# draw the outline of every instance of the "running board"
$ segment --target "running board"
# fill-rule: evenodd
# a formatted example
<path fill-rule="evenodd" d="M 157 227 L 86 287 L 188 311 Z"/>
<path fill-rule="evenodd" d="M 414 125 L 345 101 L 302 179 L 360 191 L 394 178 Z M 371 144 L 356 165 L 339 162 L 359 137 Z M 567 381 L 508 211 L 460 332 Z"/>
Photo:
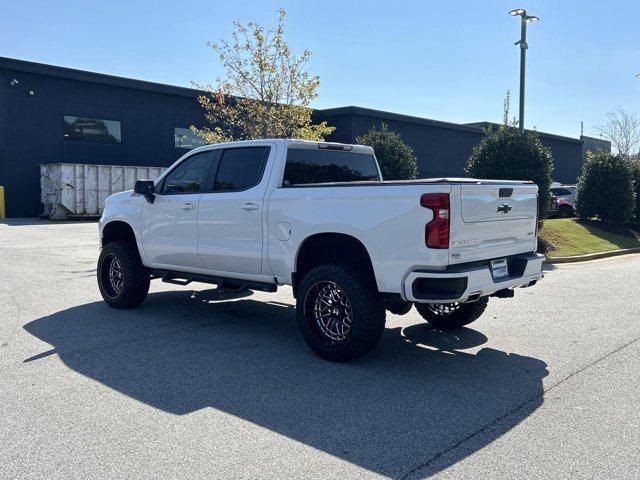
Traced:
<path fill-rule="evenodd" d="M 170 271 L 166 270 L 154 270 L 152 273 L 152 278 L 161 278 L 163 282 L 182 286 L 186 286 L 192 282 L 196 282 L 214 284 L 220 289 L 236 291 L 249 290 L 255 290 L 269 292 L 277 292 L 277 285 L 268 283 L 245 280 L 235 279 L 183 272 Z"/>

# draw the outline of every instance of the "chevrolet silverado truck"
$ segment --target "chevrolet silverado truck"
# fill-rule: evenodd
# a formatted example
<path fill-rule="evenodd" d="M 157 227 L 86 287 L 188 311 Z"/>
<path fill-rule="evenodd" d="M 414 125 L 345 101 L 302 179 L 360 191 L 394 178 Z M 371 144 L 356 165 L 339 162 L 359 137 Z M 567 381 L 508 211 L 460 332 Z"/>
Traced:
<path fill-rule="evenodd" d="M 111 308 L 132 308 L 144 302 L 152 279 L 182 285 L 197 281 L 215 284 L 220 289 L 275 291 L 279 286 L 290 285 L 296 301 L 297 321 L 303 338 L 312 350 L 325 359 L 342 362 L 363 355 L 376 345 L 384 331 L 386 311 L 404 315 L 415 305 L 420 316 L 437 328 L 454 330 L 481 317 L 490 297 L 512 298 L 515 287 L 530 287 L 542 278 L 543 255 L 537 254 L 537 186 L 531 182 L 444 178 L 384 182 L 372 148 L 367 146 L 280 139 L 236 142 L 199 147 L 180 158 L 155 181 L 137 180 L 135 189 L 108 197 L 100 223 L 101 250 L 96 271 L 101 295 Z"/>

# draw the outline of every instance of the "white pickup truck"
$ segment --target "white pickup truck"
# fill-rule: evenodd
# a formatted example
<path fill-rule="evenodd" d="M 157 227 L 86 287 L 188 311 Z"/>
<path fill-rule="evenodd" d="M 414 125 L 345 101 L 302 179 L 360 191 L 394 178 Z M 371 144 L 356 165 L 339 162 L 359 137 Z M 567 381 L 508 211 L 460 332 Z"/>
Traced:
<path fill-rule="evenodd" d="M 212 283 L 223 289 L 248 289 L 274 292 L 280 285 L 291 285 L 297 302 L 297 317 L 302 336 L 313 351 L 327 359 L 344 362 L 372 350 L 384 331 L 386 311 L 404 315 L 414 304 L 422 317 L 437 328 L 458 328 L 477 319 L 485 310 L 489 296 L 512 297 L 515 287 L 530 287 L 542 278 L 543 255 L 537 254 L 537 186 L 531 182 L 441 178 L 406 181 L 383 181 L 373 150 L 366 146 L 279 139 L 228 143 L 195 148 L 177 161 L 154 182 L 139 180 L 133 190 L 109 196 L 100 222 L 101 250 L 96 274 L 103 299 L 114 308 L 135 307 L 146 299 L 151 278 L 182 285 L 193 281 Z"/>

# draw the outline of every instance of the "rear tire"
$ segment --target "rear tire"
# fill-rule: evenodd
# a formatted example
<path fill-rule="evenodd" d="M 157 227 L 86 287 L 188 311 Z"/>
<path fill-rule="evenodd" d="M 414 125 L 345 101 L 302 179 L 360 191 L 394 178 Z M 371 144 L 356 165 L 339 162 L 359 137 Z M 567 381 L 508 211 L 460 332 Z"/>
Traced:
<path fill-rule="evenodd" d="M 419 313 L 428 323 L 437 328 L 444 329 L 457 329 L 469 324 L 478 319 L 484 313 L 490 297 L 483 297 L 474 302 L 459 304 L 441 304 L 415 303 L 415 307 Z"/>
<path fill-rule="evenodd" d="M 385 309 L 373 279 L 353 268 L 343 264 L 324 264 L 316 267 L 307 273 L 303 279 L 297 297 L 297 319 L 300 331 L 307 345 L 319 356 L 330 361 L 342 362 L 357 358 L 370 351 L 379 341 L 384 331 L 385 321 Z"/>
<path fill-rule="evenodd" d="M 148 271 L 142 264 L 139 254 L 135 245 L 125 242 L 116 242 L 107 244 L 102 250 L 98 261 L 97 276 L 100 293 L 107 304 L 113 308 L 124 309 L 138 306 L 144 302 L 148 293 L 150 282 L 150 276 Z"/>

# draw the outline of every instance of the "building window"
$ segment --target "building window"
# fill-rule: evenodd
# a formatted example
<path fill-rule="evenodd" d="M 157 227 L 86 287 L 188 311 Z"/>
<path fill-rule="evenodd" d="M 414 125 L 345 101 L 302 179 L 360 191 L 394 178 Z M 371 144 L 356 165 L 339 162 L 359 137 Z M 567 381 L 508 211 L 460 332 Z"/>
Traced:
<path fill-rule="evenodd" d="M 64 115 L 64 136 L 65 140 L 94 142 L 116 144 L 121 143 L 121 122 L 113 120 L 95 119 L 83 117 Z"/>
<path fill-rule="evenodd" d="M 185 128 L 175 127 L 174 130 L 175 147 L 177 148 L 192 149 L 206 144 L 202 138 L 193 132 L 189 128 Z"/>

